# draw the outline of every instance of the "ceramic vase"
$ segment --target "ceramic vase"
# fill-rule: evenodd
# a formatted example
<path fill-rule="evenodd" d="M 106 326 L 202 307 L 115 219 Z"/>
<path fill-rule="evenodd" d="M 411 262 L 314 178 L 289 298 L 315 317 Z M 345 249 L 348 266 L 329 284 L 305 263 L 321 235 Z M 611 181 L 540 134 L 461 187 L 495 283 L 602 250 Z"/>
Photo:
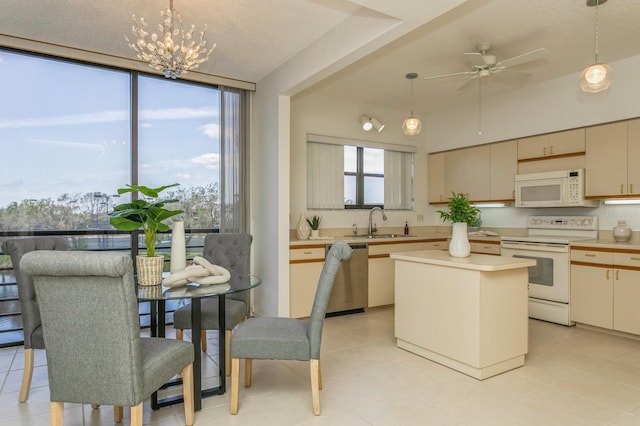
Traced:
<path fill-rule="evenodd" d="M 449 246 L 449 252 L 451 256 L 456 257 L 465 257 L 469 256 L 470 252 L 470 244 L 468 239 L 467 228 L 467 223 L 461 222 L 459 223 L 453 223 L 452 230 L 452 237 Z"/>
<path fill-rule="evenodd" d="M 311 237 L 316 238 L 320 237 L 319 236 L 319 230 L 311 230 Z"/>
<path fill-rule="evenodd" d="M 304 213 L 301 213 L 300 216 L 296 229 L 297 238 L 300 240 L 305 240 L 309 238 L 310 233 L 311 229 L 305 218 Z"/>
<path fill-rule="evenodd" d="M 632 232 L 630 227 L 625 223 L 627 222 L 623 220 L 619 220 L 617 225 L 613 229 L 613 234 L 615 242 L 628 242 L 631 237 Z"/>
<path fill-rule="evenodd" d="M 171 236 L 170 265 L 170 273 L 173 274 L 182 271 L 186 268 L 186 243 L 184 225 L 183 221 L 173 222 L 173 227 Z"/>

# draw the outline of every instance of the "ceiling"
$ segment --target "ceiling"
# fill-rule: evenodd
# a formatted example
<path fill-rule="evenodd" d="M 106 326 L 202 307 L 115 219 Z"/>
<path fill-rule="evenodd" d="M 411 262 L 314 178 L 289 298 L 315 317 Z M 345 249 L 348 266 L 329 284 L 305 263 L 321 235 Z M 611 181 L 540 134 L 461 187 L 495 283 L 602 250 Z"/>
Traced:
<path fill-rule="evenodd" d="M 406 73 L 415 71 L 413 109 L 421 113 L 477 100 L 477 84 L 464 91 L 455 90 L 464 82 L 464 77 L 424 81 L 422 77 L 470 70 L 471 66 L 463 57 L 463 52 L 475 52 L 475 44 L 486 41 L 492 44 L 490 53 L 502 60 L 539 48 L 547 48 L 549 57 L 515 68 L 533 74 L 527 80 L 502 80 L 499 75 L 483 80 L 483 96 L 490 96 L 521 86 L 576 73 L 594 61 L 594 38 L 595 8 L 586 6 L 586 0 L 468 0 L 456 8 L 404 34 L 362 58 L 356 55 L 331 76 L 306 89 L 316 93 L 402 109 L 411 107 L 410 84 L 405 78 Z M 411 10 L 406 6 L 432 7 L 433 2 L 405 0 L 390 3 L 386 0 L 240 0 L 228 1 L 199 0 L 174 0 L 174 6 L 181 14 L 185 24 L 208 25 L 206 38 L 217 45 L 211 59 L 198 70 L 204 73 L 258 83 L 275 70 L 331 31 L 362 13 L 377 14 L 382 21 L 411 21 Z M 116 56 L 135 60 L 123 37 L 130 34 L 132 12 L 153 24 L 159 23 L 159 11 L 168 6 L 168 0 L 149 0 L 134 2 L 123 0 L 98 1 L 76 0 L 3 0 L 3 12 L 0 16 L 0 34 Z M 599 7 L 599 59 L 603 62 L 611 62 L 640 54 L 640 0 L 611 0 Z M 362 48 L 376 43 L 376 35 L 364 36 L 358 42 Z"/>

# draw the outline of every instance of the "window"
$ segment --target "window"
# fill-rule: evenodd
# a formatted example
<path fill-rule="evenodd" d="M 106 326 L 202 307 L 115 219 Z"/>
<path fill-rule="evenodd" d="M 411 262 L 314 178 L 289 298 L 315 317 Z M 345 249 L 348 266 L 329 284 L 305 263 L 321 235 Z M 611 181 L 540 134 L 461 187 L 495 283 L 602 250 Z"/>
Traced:
<path fill-rule="evenodd" d="M 0 107 L 0 140 L 4 159 L 0 174 L 0 232 L 82 230 L 113 230 L 108 221 L 108 214 L 115 204 L 126 201 L 130 194 L 117 195 L 117 189 L 131 182 L 154 187 L 178 182 L 181 186 L 165 191 L 163 196 L 181 199 L 179 208 L 184 210 L 185 227 L 238 233 L 245 228 L 243 215 L 245 139 L 245 91 L 182 81 L 15 51 L 0 49 L 0 87 L 3 97 Z M 130 105 L 138 106 L 133 112 Z"/>
<path fill-rule="evenodd" d="M 413 205 L 413 158 L 415 147 L 351 140 L 340 138 L 308 134 L 307 139 L 307 166 L 308 170 L 307 189 L 307 208 L 312 209 L 367 209 L 377 206 L 387 209 L 411 209 Z"/>

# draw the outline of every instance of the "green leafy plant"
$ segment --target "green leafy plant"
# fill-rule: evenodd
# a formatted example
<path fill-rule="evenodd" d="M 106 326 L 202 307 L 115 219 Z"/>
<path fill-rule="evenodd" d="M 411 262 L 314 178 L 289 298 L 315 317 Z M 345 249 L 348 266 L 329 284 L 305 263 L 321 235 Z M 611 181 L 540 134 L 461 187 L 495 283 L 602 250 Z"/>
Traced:
<path fill-rule="evenodd" d="M 314 215 L 309 219 L 310 218 L 306 218 L 306 220 L 310 226 L 312 230 L 318 230 L 321 221 L 321 217 L 316 215 Z"/>
<path fill-rule="evenodd" d="M 140 185 L 126 185 L 126 188 L 120 188 L 117 190 L 118 194 L 138 192 L 147 198 L 139 198 L 127 203 L 116 205 L 113 212 L 109 213 L 109 222 L 114 228 L 124 231 L 131 231 L 139 229 L 143 229 L 147 248 L 147 256 L 151 257 L 155 256 L 155 238 L 158 231 L 163 232 L 169 231 L 169 226 L 162 221 L 182 213 L 182 210 L 169 210 L 164 207 L 167 204 L 179 202 L 177 199 L 157 200 L 161 191 L 173 187 L 180 185 L 177 183 L 174 184 L 153 188 Z"/>
<path fill-rule="evenodd" d="M 440 214 L 440 218 L 444 221 L 449 221 L 453 223 L 458 223 L 463 222 L 471 226 L 479 221 L 480 217 L 480 210 L 471 204 L 463 193 L 458 193 L 452 192 L 452 197 L 449 198 L 449 204 L 448 202 L 449 211 L 436 210 Z"/>

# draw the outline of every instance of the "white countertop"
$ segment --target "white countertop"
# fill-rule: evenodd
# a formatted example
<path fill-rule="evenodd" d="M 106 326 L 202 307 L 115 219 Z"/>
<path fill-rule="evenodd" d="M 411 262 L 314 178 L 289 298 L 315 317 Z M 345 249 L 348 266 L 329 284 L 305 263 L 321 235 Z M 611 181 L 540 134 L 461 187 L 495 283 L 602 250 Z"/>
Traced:
<path fill-rule="evenodd" d="M 599 248 L 617 249 L 624 250 L 640 250 L 640 241 L 632 239 L 627 242 L 617 242 L 612 238 L 600 238 L 602 239 L 582 240 L 573 242 L 569 245 L 573 247 L 577 246 Z"/>
<path fill-rule="evenodd" d="M 394 259 L 420 263 L 430 264 L 457 268 L 481 271 L 498 271 L 536 266 L 535 260 L 491 255 L 478 254 L 472 253 L 468 257 L 460 258 L 450 256 L 448 251 L 440 250 L 425 250 L 417 251 L 393 253 L 389 256 Z"/>
<path fill-rule="evenodd" d="M 369 238 L 365 235 L 355 237 L 351 236 L 324 236 L 317 238 L 304 240 L 292 239 L 289 246 L 302 246 L 324 244 L 331 244 L 338 240 L 343 240 L 348 243 L 388 244 L 393 243 L 397 244 L 418 242 L 425 241 L 444 241 L 451 237 L 451 234 L 441 233 L 429 233 L 431 234 L 412 235 L 408 236 L 400 235 L 396 237 L 380 238 Z M 500 236 L 469 236 L 469 241 L 493 242 L 500 244 Z"/>

